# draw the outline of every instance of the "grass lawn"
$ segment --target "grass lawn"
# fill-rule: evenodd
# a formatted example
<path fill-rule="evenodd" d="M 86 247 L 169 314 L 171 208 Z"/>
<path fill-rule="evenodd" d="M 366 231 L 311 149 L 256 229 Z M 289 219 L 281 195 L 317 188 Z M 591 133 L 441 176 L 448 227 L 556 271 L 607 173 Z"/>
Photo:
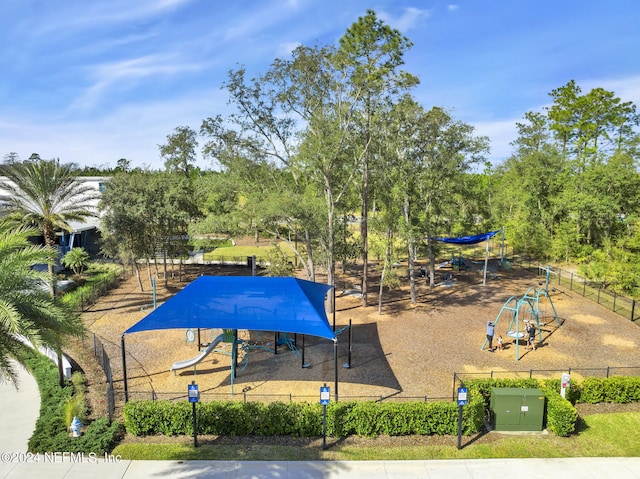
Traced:
<path fill-rule="evenodd" d="M 242 261 L 246 261 L 246 257 L 255 256 L 258 260 L 265 259 L 273 248 L 273 246 L 230 246 L 228 247 L 219 247 L 212 251 L 205 253 L 204 258 L 205 261 L 210 261 L 219 260 L 223 258 L 230 260 L 236 259 Z M 292 262 L 295 256 L 286 242 L 280 242 L 279 245 L 283 253 L 289 257 Z"/>
<path fill-rule="evenodd" d="M 413 460 L 438 459 L 524 458 L 577 457 L 587 456 L 610 457 L 640 456 L 640 412 L 589 415 L 585 417 L 579 428 L 579 433 L 565 439 L 552 435 L 511 435 L 492 433 L 477 437 L 463 437 L 461 450 L 457 450 L 457 437 L 446 437 L 434 444 L 410 445 L 413 441 L 399 441 L 402 445 L 394 445 L 390 438 L 337 441 L 327 437 L 328 450 L 322 450 L 322 439 L 317 439 L 304 445 L 278 445 L 260 444 L 259 438 L 248 444 L 224 444 L 224 441 L 200 444 L 198 448 L 193 448 L 193 439 L 189 437 L 147 439 L 139 443 L 123 443 L 112 452 L 126 459 L 151 460 L 290 460 Z"/>

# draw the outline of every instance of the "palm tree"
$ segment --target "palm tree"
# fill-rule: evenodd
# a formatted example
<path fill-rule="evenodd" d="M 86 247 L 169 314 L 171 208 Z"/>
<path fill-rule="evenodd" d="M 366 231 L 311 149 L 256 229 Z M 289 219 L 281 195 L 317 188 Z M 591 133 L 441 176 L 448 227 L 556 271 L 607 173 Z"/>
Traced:
<path fill-rule="evenodd" d="M 21 163 L 15 162 L 0 165 L 0 173 L 11 181 L 3 185 L 8 194 L 0 208 L 11 218 L 22 224 L 36 227 L 41 231 L 46 247 L 55 248 L 56 230 L 72 231 L 69 221 L 81 221 L 95 214 L 95 207 L 93 203 L 98 193 L 90 186 L 79 182 L 74 174 L 72 165 L 60 164 L 59 160 L 43 160 L 34 154 L 29 160 Z M 50 285 L 50 293 L 55 296 L 54 263 L 49 263 Z"/>
<path fill-rule="evenodd" d="M 38 264 L 55 262 L 57 252 L 49 247 L 30 244 L 28 238 L 37 234 L 37 229 L 17 226 L 5 219 L 0 222 L 0 381 L 11 380 L 15 385 L 16 375 L 11 358 L 24 365 L 27 348 L 21 338 L 27 338 L 34 346 L 45 345 L 60 351 L 64 335 L 81 335 L 83 331 L 82 321 L 78 316 L 57 302 L 47 291 L 48 274 L 33 268 Z"/>

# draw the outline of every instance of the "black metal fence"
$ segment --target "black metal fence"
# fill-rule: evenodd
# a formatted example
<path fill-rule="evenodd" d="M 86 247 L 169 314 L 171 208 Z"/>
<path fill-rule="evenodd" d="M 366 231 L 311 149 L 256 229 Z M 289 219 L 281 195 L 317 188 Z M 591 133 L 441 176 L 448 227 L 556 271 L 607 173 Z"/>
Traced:
<path fill-rule="evenodd" d="M 227 393 L 219 393 L 204 391 L 200 390 L 200 401 L 217 401 L 260 402 L 266 403 L 277 402 L 306 402 L 311 403 L 319 401 L 320 395 L 297 395 L 292 393 L 286 394 L 273 394 L 259 393 L 251 391 L 241 391 L 235 394 Z M 348 395 L 339 395 L 339 401 L 352 401 L 399 402 L 420 402 L 451 401 L 450 397 L 404 396 L 392 394 L 387 396 L 381 395 L 360 395 L 356 396 Z M 156 401 L 160 400 L 177 401 L 188 401 L 187 391 L 175 392 L 137 391 L 128 390 L 129 400 L 149 400 Z"/>
<path fill-rule="evenodd" d="M 117 287 L 122 281 L 126 280 L 128 276 L 124 267 L 118 276 L 105 279 L 90 285 L 82 287 L 79 292 L 79 297 L 75 309 L 80 312 L 83 312 L 96 303 L 98 299 L 106 295 L 111 290 Z"/>
<path fill-rule="evenodd" d="M 105 375 L 107 388 L 105 394 L 105 399 L 109 421 L 113 421 L 113 416 L 115 412 L 115 396 L 114 391 L 113 376 L 109 357 L 106 352 L 103 344 L 94 333 L 93 335 L 93 354 L 101 367 Z"/>
<path fill-rule="evenodd" d="M 640 311 L 636 311 L 636 300 L 627 296 L 619 294 L 604 287 L 600 284 L 589 280 L 572 271 L 564 270 L 557 267 L 551 267 L 550 283 L 549 287 L 558 290 L 566 289 L 576 293 L 601 305 L 625 318 L 635 322 L 640 318 Z M 520 256 L 511 249 L 507 248 L 503 249 L 498 239 L 494 237 L 489 243 L 488 254 L 491 260 L 502 259 L 510 262 L 513 267 L 518 267 L 530 271 L 539 276 L 546 276 L 545 270 L 549 264 Z M 460 246 L 444 248 L 442 252 L 444 256 L 455 256 L 459 254 L 465 257 L 482 258 L 487 254 L 486 247 L 479 245 Z"/>
<path fill-rule="evenodd" d="M 605 307 L 615 313 L 631 321 L 636 322 L 640 317 L 640 312 L 636 311 L 636 300 L 609 290 L 573 272 L 551 267 L 552 272 L 549 276 L 549 287 L 552 291 L 567 289 L 595 302 Z M 547 265 L 536 261 L 514 257 L 511 264 L 516 267 L 520 267 L 541 276 L 546 276 L 546 271 Z"/>
<path fill-rule="evenodd" d="M 464 384 L 465 379 L 553 379 L 560 379 L 563 373 L 575 374 L 580 377 L 600 377 L 607 378 L 613 376 L 640 376 L 640 366 L 608 366 L 601 368 L 571 368 L 559 370 L 540 370 L 536 369 L 522 370 L 505 370 L 469 373 L 462 373 L 454 372 L 453 379 L 452 398 L 455 399 L 457 395 L 457 388 Z"/>
<path fill-rule="evenodd" d="M 571 372 L 581 376 L 608 377 L 612 375 L 640 376 L 640 367 L 608 367 L 601 368 L 569 368 L 569 370 L 542 370 L 494 371 L 475 373 L 454 373 L 452 397 L 403 396 L 394 394 L 388 395 L 355 396 L 339 395 L 339 401 L 443 401 L 456 400 L 457 388 L 467 378 L 526 378 L 547 379 L 555 377 L 559 378 L 562 373 Z M 570 271 L 566 271 L 559 268 L 551 268 L 549 289 L 567 289 L 595 302 L 636 323 L 640 316 L 636 311 L 636 300 L 607 290 Z M 262 394 L 248 390 L 234 394 L 200 391 L 202 400 L 235 400 L 244 402 L 255 401 L 265 402 L 318 401 L 320 396 L 311 396 L 288 394 Z M 93 334 L 94 355 L 100 363 L 107 379 L 106 400 L 110 421 L 115 411 L 115 396 L 110 361 L 103 345 Z M 152 400 L 188 400 L 186 391 L 178 392 L 134 391 L 129 390 L 128 394 L 130 399 Z M 534 260 L 527 259 L 505 251 L 505 258 L 515 267 L 521 268 L 540 276 L 546 276 L 547 265 Z M 221 257 L 203 262 L 209 264 L 253 266 L 254 257 Z M 98 298 L 117 285 L 121 278 L 97 285 L 92 293 L 87 295 L 85 305 L 93 304 Z M 485 254 L 485 250 L 477 247 L 473 250 L 465 250 L 465 256 L 481 256 Z M 491 259 L 500 258 L 500 249 L 492 246 L 489 252 Z M 264 258 L 255 258 L 256 266 L 264 266 Z"/>

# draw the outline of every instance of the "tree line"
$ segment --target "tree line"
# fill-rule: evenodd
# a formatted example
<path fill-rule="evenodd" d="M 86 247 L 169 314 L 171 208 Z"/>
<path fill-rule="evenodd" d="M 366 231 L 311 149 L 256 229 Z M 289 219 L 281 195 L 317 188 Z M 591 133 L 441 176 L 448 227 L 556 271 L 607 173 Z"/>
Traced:
<path fill-rule="evenodd" d="M 412 41 L 380 20 L 371 10 L 348 28 L 337 45 L 298 46 L 288 58 L 276 58 L 267 70 L 249 79 L 244 66 L 230 71 L 224 86 L 233 111 L 205 118 L 198 130 L 179 125 L 158 148 L 165 170 L 131 169 L 127 160 L 121 158 L 101 199 L 105 253 L 123 258 L 139 259 L 185 255 L 189 238 L 208 235 L 220 236 L 261 235 L 288 242 L 309 279 L 314 280 L 319 267 L 327 273 L 330 285 L 335 283 L 336 265 L 357 261 L 362 265 L 362 303 L 368 305 L 370 259 L 381 259 L 381 290 L 398 282 L 398 272 L 391 266 L 399 259 L 408 259 L 412 301 L 416 301 L 414 267 L 417 260 L 427 260 L 433 269 L 440 246 L 430 238 L 476 234 L 504 227 L 510 247 L 533 258 L 581 263 L 583 276 L 634 297 L 639 291 L 638 179 L 638 117 L 634 103 L 620 101 L 613 93 L 598 87 L 584 94 L 573 80 L 550 93 L 551 105 L 540 112 L 525 113 L 510 158 L 495 167 L 488 162 L 489 141 L 442 107 L 425 108 L 411 93 L 420 79 L 401 68 Z M 211 161 L 212 168 L 204 171 L 194 166 L 198 151 Z"/>

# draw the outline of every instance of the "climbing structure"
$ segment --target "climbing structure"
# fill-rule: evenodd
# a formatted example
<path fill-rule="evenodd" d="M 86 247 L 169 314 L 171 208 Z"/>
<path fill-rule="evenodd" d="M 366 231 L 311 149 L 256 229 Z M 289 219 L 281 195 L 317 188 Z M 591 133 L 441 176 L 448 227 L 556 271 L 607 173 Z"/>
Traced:
<path fill-rule="evenodd" d="M 562 324 L 559 319 L 548 290 L 549 286 L 549 274 L 552 272 L 548 266 L 546 269 L 546 282 L 544 288 L 539 288 L 532 287 L 521 297 L 512 296 L 505 303 L 493 323 L 496 329 L 500 320 L 503 316 L 507 316 L 509 319 L 506 335 L 514 340 L 516 361 L 520 359 L 519 350 L 519 344 L 521 340 L 526 340 L 526 327 L 529 322 L 534 321 L 536 325 L 536 329 L 539 343 L 543 342 L 542 330 L 541 327 L 554 320 L 559 328 Z M 481 349 L 484 349 L 487 343 L 486 338 Z"/>

